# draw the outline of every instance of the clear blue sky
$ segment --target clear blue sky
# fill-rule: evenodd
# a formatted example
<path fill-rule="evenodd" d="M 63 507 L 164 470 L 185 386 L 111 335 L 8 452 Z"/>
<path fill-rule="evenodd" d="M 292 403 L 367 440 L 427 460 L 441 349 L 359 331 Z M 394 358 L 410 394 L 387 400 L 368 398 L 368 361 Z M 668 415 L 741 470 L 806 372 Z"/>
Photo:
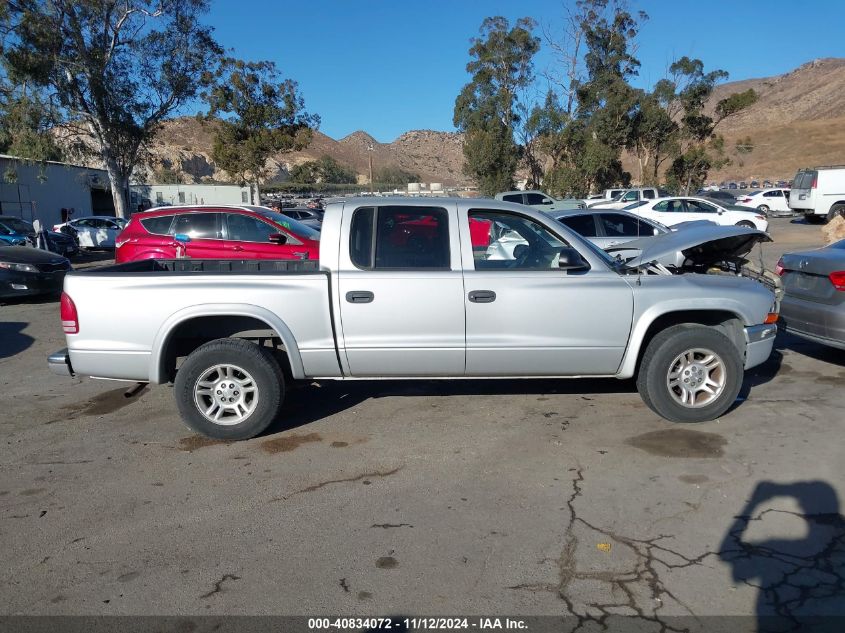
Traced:
<path fill-rule="evenodd" d="M 219 41 L 242 59 L 275 61 L 284 75 L 298 81 L 308 109 L 322 116 L 321 130 L 336 140 L 360 128 L 386 143 L 410 129 L 452 130 L 453 101 L 468 78 L 465 70 L 470 38 L 476 35 L 484 17 L 501 14 L 512 21 L 526 15 L 554 30 L 562 24 L 564 0 L 363 0 L 309 0 L 302 2 L 271 0 L 214 0 L 206 22 L 214 26 Z M 845 0 L 722 0 L 630 0 L 630 9 L 642 9 L 650 16 L 638 37 L 638 55 L 642 63 L 638 85 L 648 87 L 662 77 L 673 59 L 685 55 L 702 58 L 706 69 L 724 68 L 734 80 L 781 74 L 815 58 L 845 56 L 842 28 L 845 23 Z M 538 72 L 548 67 L 551 58 L 545 44 L 535 63 Z"/>

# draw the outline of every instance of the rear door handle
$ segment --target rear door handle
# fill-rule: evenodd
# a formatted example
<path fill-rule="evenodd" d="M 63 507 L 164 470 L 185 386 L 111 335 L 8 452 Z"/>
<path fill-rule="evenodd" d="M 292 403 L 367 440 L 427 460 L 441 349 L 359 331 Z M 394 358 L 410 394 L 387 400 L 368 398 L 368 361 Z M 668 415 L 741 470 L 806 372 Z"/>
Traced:
<path fill-rule="evenodd" d="M 244 248 L 240 246 L 236 245 L 232 247 L 232 249 L 233 251 L 240 252 L 244 250 Z"/>
<path fill-rule="evenodd" d="M 345 294 L 347 302 L 354 303 L 371 303 L 374 299 L 374 294 L 369 291 L 350 291 Z"/>
<path fill-rule="evenodd" d="M 486 290 L 475 290 L 469 292 L 468 297 L 470 302 L 479 303 L 490 303 L 494 302 L 496 298 L 496 294 L 494 291 Z"/>

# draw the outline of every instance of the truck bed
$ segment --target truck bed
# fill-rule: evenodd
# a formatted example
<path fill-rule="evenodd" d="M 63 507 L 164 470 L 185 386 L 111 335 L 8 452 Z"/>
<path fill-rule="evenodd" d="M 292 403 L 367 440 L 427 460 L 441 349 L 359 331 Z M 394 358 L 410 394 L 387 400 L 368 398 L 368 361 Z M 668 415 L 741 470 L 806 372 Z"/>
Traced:
<path fill-rule="evenodd" d="M 173 260 L 146 260 L 71 272 L 65 279 L 64 289 L 78 308 L 79 333 L 67 336 L 71 364 L 79 374 L 159 383 L 167 377 L 162 372 L 161 359 L 171 334 L 178 326 L 192 331 L 203 326 L 197 318 L 250 318 L 277 332 L 289 353 L 295 377 L 340 375 L 334 329 L 329 272 L 319 269 L 319 262 L 304 260 L 223 260 L 177 259 Z"/>

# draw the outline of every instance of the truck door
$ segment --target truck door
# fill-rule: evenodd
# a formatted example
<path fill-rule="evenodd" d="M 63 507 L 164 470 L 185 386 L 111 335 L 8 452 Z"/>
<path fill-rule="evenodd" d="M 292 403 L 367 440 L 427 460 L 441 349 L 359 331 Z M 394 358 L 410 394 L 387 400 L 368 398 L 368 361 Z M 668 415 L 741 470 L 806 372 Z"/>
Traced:
<path fill-rule="evenodd" d="M 467 333 L 466 375 L 471 376 L 613 375 L 617 371 L 626 347 L 631 326 L 633 303 L 632 290 L 622 277 L 608 267 L 597 265 L 588 270 L 572 271 L 561 270 L 558 263 L 559 250 L 569 245 L 554 229 L 530 217 L 511 212 L 479 208 L 459 212 L 464 224 L 470 218 L 491 222 L 491 244 L 487 251 L 462 249 L 463 256 Z"/>
<path fill-rule="evenodd" d="M 465 360 L 465 322 L 463 286 L 455 204 L 438 201 L 431 204 L 345 207 L 343 212 L 338 280 L 341 326 L 339 335 L 352 376 L 463 376 Z"/>

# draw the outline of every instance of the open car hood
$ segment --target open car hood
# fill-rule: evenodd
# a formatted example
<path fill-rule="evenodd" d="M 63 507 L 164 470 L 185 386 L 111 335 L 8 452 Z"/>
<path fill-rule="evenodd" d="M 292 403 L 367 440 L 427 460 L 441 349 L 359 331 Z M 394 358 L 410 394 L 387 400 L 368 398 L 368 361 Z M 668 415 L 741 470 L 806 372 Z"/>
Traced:
<path fill-rule="evenodd" d="M 688 260 L 697 265 L 708 266 L 726 259 L 741 257 L 750 252 L 755 244 L 772 241 L 768 234 L 760 230 L 742 227 L 707 224 L 695 226 L 691 224 L 681 230 L 643 238 L 606 248 L 607 252 L 614 254 L 619 253 L 625 261 L 625 268 L 634 269 L 679 252 Z"/>

